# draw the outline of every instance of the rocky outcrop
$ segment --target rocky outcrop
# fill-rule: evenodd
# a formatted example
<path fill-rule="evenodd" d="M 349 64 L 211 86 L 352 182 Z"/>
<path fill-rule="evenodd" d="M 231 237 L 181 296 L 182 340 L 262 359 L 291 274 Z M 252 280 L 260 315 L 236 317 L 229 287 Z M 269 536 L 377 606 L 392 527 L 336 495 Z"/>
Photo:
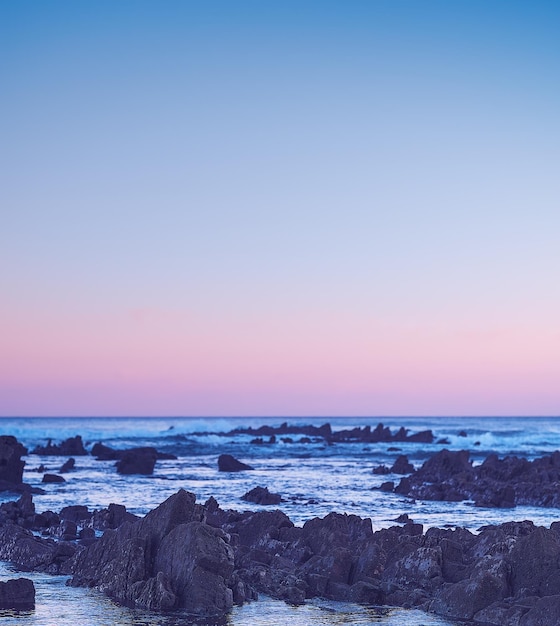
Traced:
<path fill-rule="evenodd" d="M 382 475 L 393 473 L 402 475 L 407 474 L 413 473 L 415 471 L 414 467 L 408 460 L 407 455 L 399 455 L 393 464 L 390 469 L 386 465 L 381 465 L 373 468 L 372 472 L 375 474 Z"/>
<path fill-rule="evenodd" d="M 233 551 L 224 532 L 205 523 L 203 507 L 195 504 L 195 495 L 180 490 L 141 520 L 123 525 L 115 531 L 106 531 L 102 538 L 77 552 L 68 569 L 73 575 L 70 584 L 76 586 L 94 586 L 121 603 L 148 609 L 162 609 L 183 608 L 195 614 L 223 614 L 233 606 L 233 593 L 228 584 L 234 568 Z"/>
<path fill-rule="evenodd" d="M 465 450 L 454 452 L 443 449 L 425 462 L 422 467 L 412 475 L 402 479 L 394 489 L 396 493 L 419 499 L 445 501 L 473 500 L 478 507 L 513 507 L 519 504 L 548 507 L 560 507 L 560 492 L 557 487 L 560 482 L 560 451 L 531 461 L 516 457 L 507 457 L 500 459 L 495 455 L 489 455 L 482 464 L 473 467 L 469 457 L 469 452 Z"/>
<path fill-rule="evenodd" d="M 23 471 L 25 462 L 20 458 L 27 454 L 27 449 L 12 436 L 6 435 L 0 436 L 0 491 L 9 490 L 11 486 L 20 485 L 22 484 Z"/>
<path fill-rule="evenodd" d="M 157 458 L 157 452 L 155 448 L 151 447 L 139 447 L 137 448 L 129 449 L 123 452 L 116 464 L 118 474 L 125 474 L 129 475 L 133 474 L 152 475 Z"/>
<path fill-rule="evenodd" d="M 59 473 L 65 473 L 70 471 L 74 469 L 75 467 L 75 460 L 72 456 L 59 468 Z"/>
<path fill-rule="evenodd" d="M 236 472 L 248 470 L 254 470 L 251 466 L 241 462 L 231 455 L 227 454 L 221 454 L 218 459 L 218 470 L 221 472 Z"/>
<path fill-rule="evenodd" d="M 88 454 L 84 447 L 81 436 L 79 435 L 67 439 L 58 444 L 53 444 L 50 438 L 45 446 L 37 446 L 31 453 L 42 456 L 84 456 Z"/>
<path fill-rule="evenodd" d="M 267 487 L 263 487 L 257 486 L 243 495 L 240 499 L 260 505 L 278 505 L 282 500 L 281 494 L 271 493 Z"/>
<path fill-rule="evenodd" d="M 242 434 L 258 436 L 254 443 L 264 443 L 263 436 L 274 437 L 294 434 L 307 435 L 307 440 L 300 439 L 300 442 L 308 443 L 314 440 L 324 440 L 330 443 L 355 443 L 403 442 L 432 443 L 435 438 L 431 430 L 428 430 L 410 434 L 403 426 L 394 433 L 380 422 L 373 430 L 369 426 L 333 431 L 330 424 L 326 423 L 321 426 L 306 425 L 300 426 L 284 423 L 277 427 L 269 426 L 262 426 L 255 429 L 251 427 L 245 428 L 237 428 L 224 434 L 228 436 Z M 277 439 L 269 440 L 268 443 L 275 443 Z"/>
<path fill-rule="evenodd" d="M 24 578 L 12 579 L 3 582 L 0 580 L 0 609 L 9 609 L 21 611 L 30 610 L 34 609 L 35 605 L 35 587 L 31 580 Z"/>

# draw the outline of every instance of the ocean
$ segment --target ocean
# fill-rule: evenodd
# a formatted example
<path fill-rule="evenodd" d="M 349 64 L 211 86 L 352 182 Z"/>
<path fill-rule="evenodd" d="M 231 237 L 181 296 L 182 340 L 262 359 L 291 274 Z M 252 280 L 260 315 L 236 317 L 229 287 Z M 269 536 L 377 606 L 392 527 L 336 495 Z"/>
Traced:
<path fill-rule="evenodd" d="M 52 438 L 53 444 L 80 434 L 88 450 L 97 441 L 118 449 L 149 445 L 179 457 L 175 460 L 158 460 L 153 476 L 120 476 L 111 461 L 97 461 L 92 456 L 76 457 L 76 469 L 65 475 L 66 483 L 43 485 L 37 467 L 42 464 L 55 474 L 65 460 L 61 457 L 41 457 L 30 454 L 25 459 L 24 482 L 45 488 L 48 493 L 34 496 L 36 511 L 58 511 L 66 505 L 81 504 L 97 510 L 113 503 L 124 504 L 133 514 L 144 515 L 182 487 L 196 494 L 199 503 L 213 495 L 223 509 L 254 510 L 266 508 L 240 500 L 242 495 L 259 484 L 285 499 L 279 506 L 297 526 L 314 517 L 322 517 L 332 511 L 355 514 L 372 520 L 373 530 L 391 526 L 398 515 L 406 512 L 414 521 L 428 527 L 463 526 L 474 532 L 483 525 L 526 519 L 547 527 L 560 517 L 560 509 L 517 506 L 512 509 L 485 509 L 468 502 L 422 502 L 374 489 L 392 476 L 372 474 L 373 467 L 383 464 L 390 466 L 399 454 L 406 454 L 416 468 L 443 447 L 453 450 L 468 449 L 475 464 L 482 462 L 490 453 L 518 456 L 533 459 L 560 449 L 560 418 L 538 417 L 329 418 L 97 418 L 1 418 L 0 433 L 14 435 L 30 450 Z M 151 614 L 118 606 L 95 590 L 65 587 L 66 577 L 25 573 L 35 581 L 37 593 L 36 611 L 22 614 L 0 613 L 4 624 L 61 626 L 79 623 L 97 625 L 161 624 L 167 626 L 190 623 L 182 614 Z M 367 607 L 315 599 L 298 608 L 266 597 L 256 602 L 235 608 L 224 623 L 230 626 L 269 625 L 289 620 L 292 626 L 321 625 L 450 626 L 452 622 L 414 610 Z M 278 438 L 276 444 L 252 444 L 252 434 L 223 435 L 237 427 L 277 426 L 286 421 L 292 425 L 321 425 L 329 421 L 334 431 L 382 423 L 394 432 L 403 426 L 412 433 L 431 428 L 438 443 L 337 443 L 329 446 L 322 442 L 300 443 L 297 434 L 289 444 Z M 225 452 L 252 466 L 254 471 L 229 474 L 218 472 L 217 457 Z M 1 581 L 16 575 L 9 564 L 0 564 Z M 0 502 L 15 499 L 14 494 L 0 493 Z"/>

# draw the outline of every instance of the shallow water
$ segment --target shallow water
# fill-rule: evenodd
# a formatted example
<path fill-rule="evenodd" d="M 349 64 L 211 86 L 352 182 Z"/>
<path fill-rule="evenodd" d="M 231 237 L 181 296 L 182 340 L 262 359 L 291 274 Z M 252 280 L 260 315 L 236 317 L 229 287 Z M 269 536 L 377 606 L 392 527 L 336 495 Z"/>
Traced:
<path fill-rule="evenodd" d="M 116 448 L 149 445 L 178 456 L 178 460 L 158 461 L 153 477 L 117 475 L 113 462 L 99 462 L 89 456 L 76 457 L 76 470 L 65 475 L 67 483 L 42 485 L 42 475 L 35 470 L 42 463 L 56 473 L 65 458 L 27 455 L 24 481 L 44 488 L 48 493 L 34 497 L 37 511 L 58 510 L 70 504 L 86 504 L 90 509 L 103 508 L 112 502 L 124 504 L 133 512 L 142 516 L 180 488 L 194 492 L 201 503 L 213 495 L 222 507 L 240 510 L 266 508 L 241 501 L 241 496 L 258 484 L 282 495 L 285 501 L 278 506 L 297 524 L 332 511 L 351 513 L 370 518 L 374 529 L 390 526 L 398 515 L 405 512 L 416 521 L 428 526 L 462 525 L 474 531 L 482 525 L 526 518 L 545 526 L 560 518 L 560 510 L 519 507 L 512 509 L 484 509 L 465 503 L 415 501 L 373 489 L 386 480 L 400 480 L 398 476 L 372 474 L 372 467 L 381 464 L 391 465 L 398 454 L 405 453 L 416 467 L 441 448 L 469 449 L 476 464 L 492 452 L 536 458 L 560 448 L 560 418 L 472 418 L 388 419 L 383 422 L 394 431 L 403 426 L 414 432 L 431 428 L 437 439 L 448 438 L 449 444 L 382 443 L 365 445 L 360 443 L 327 445 L 323 442 L 264 445 L 251 444 L 250 435 L 222 436 L 206 433 L 224 432 L 238 426 L 280 424 L 285 418 L 266 419 L 90 418 L 86 419 L 50 418 L 1 419 L 0 434 L 13 434 L 31 450 L 36 445 L 81 434 L 88 448 L 97 440 Z M 37 608 L 32 614 L 3 616 L 3 623 L 32 624 L 128 624 L 187 624 L 185 615 L 155 616 L 119 607 L 95 591 L 65 587 L 63 578 L 32 574 L 37 586 Z M 441 625 L 451 623 L 416 611 L 367 608 L 318 600 L 297 608 L 267 599 L 231 611 L 227 625 L 276 624 L 287 619 L 295 626 L 311 624 L 366 624 Z M 332 419 L 289 419 L 292 424 L 321 424 L 329 420 L 334 430 L 379 423 L 379 419 L 338 418 Z M 217 472 L 217 456 L 227 452 L 252 465 L 255 471 L 230 474 Z M 0 579 L 13 576 L 5 566 L 0 572 Z M 15 499 L 13 494 L 0 494 L 0 501 Z M 458 436 L 461 429 L 466 431 L 467 437 Z"/>

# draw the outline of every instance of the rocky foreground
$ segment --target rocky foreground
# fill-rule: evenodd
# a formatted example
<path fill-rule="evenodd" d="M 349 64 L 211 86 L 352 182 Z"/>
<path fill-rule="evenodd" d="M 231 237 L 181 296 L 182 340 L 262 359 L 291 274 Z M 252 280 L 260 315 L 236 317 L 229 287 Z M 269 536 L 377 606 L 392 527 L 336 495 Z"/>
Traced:
<path fill-rule="evenodd" d="M 534 526 L 530 521 L 483 527 L 478 535 L 461 528 L 427 530 L 405 518 L 404 524 L 373 532 L 370 520 L 351 515 L 332 513 L 322 519 L 314 518 L 297 528 L 282 511 L 239 512 L 222 510 L 214 499 L 198 505 L 193 494 L 180 490 L 140 520 L 114 504 L 111 511 L 91 512 L 85 507 L 68 507 L 59 513 L 36 513 L 30 494 L 0 506 L 0 557 L 23 569 L 70 575 L 69 585 L 95 587 L 122 604 L 154 610 L 182 609 L 200 616 L 224 615 L 236 604 L 255 600 L 260 592 L 297 605 L 312 597 L 379 605 L 415 607 L 470 624 L 505 626 L 540 626 L 560 623 L 560 522 L 553 523 L 549 529 Z M 92 528 L 107 528 L 101 538 L 96 538 Z"/>

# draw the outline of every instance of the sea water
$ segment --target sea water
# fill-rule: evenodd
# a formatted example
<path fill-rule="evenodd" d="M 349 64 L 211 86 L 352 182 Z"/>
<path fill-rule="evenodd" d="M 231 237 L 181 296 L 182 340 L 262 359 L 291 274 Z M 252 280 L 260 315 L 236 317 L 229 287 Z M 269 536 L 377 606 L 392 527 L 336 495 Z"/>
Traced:
<path fill-rule="evenodd" d="M 395 518 L 403 512 L 426 527 L 464 526 L 474 532 L 482 525 L 528 519 L 545 526 L 560 518 L 560 510 L 525 506 L 511 509 L 484 509 L 467 502 L 420 502 L 375 489 L 385 480 L 399 480 L 398 476 L 372 474 L 372 469 L 379 464 L 392 465 L 398 454 L 405 454 L 416 467 L 443 447 L 453 450 L 468 449 L 475 465 L 491 453 L 522 456 L 531 459 L 560 449 L 560 418 L 471 418 L 289 418 L 1 418 L 0 434 L 13 434 L 30 450 L 52 439 L 55 443 L 80 433 L 87 448 L 97 441 L 118 449 L 148 445 L 177 456 L 176 460 L 157 461 L 153 476 L 120 476 L 111 462 L 96 461 L 92 456 L 76 457 L 76 469 L 65 475 L 66 483 L 43 485 L 37 467 L 42 464 L 55 474 L 65 460 L 61 457 L 40 457 L 30 454 L 25 459 L 24 482 L 46 489 L 47 494 L 34 496 L 36 511 L 58 511 L 69 504 L 85 504 L 92 510 L 118 502 L 137 515 L 144 515 L 182 487 L 196 494 L 199 503 L 213 495 L 224 509 L 255 510 L 266 508 L 240 500 L 242 495 L 259 484 L 284 497 L 279 506 L 297 526 L 332 511 L 356 514 L 371 519 L 374 530 L 393 525 Z M 66 578 L 26 573 L 36 583 L 37 605 L 35 611 L 18 615 L 0 614 L 4 624 L 34 625 L 93 624 L 127 624 L 166 625 L 190 623 L 186 615 L 155 615 L 119 607 L 96 591 L 65 587 Z M 417 611 L 369 607 L 315 600 L 297 608 L 263 597 L 258 602 L 235 608 L 222 624 L 237 626 L 275 624 L 290 620 L 292 626 L 350 624 L 360 625 L 373 624 L 413 626 L 448 625 L 452 623 Z M 298 443 L 300 436 L 291 436 L 294 443 L 256 444 L 250 434 L 223 435 L 236 427 L 278 425 L 284 421 L 294 425 L 330 423 L 333 430 L 383 423 L 394 431 L 403 426 L 413 432 L 431 428 L 437 441 L 444 438 L 448 443 L 419 444 L 410 442 L 386 443 Z M 217 457 L 226 452 L 251 465 L 255 471 L 230 474 L 218 472 Z M 18 575 L 5 563 L 0 570 L 0 581 Z M 13 494 L 0 493 L 0 502 L 16 498 Z"/>

